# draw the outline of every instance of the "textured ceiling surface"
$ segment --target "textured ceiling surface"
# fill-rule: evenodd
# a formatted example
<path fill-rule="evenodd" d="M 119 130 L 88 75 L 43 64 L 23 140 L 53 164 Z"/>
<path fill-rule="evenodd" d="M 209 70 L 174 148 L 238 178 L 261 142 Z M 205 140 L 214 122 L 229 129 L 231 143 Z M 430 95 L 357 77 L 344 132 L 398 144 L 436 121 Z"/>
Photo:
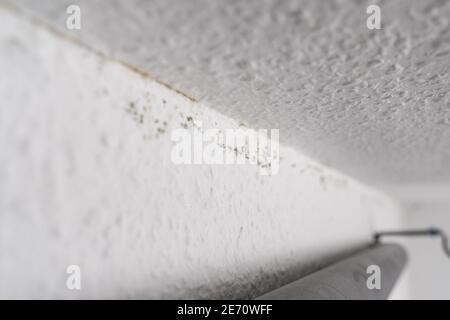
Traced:
<path fill-rule="evenodd" d="M 13 3 L 46 20 L 59 29 L 80 38 L 83 42 L 107 55 L 139 67 L 174 88 L 227 115 L 259 128 L 280 128 L 281 141 L 328 165 L 339 169 L 368 183 L 384 187 L 388 190 L 401 190 L 403 186 L 420 192 L 438 186 L 443 197 L 450 182 L 450 9 L 450 1 L 443 0 L 431 1 L 418 0 L 364 1 L 337 0 L 329 1 L 293 1 L 258 0 L 232 1 L 182 0 L 130 1 L 78 0 L 82 13 L 82 30 L 65 30 L 66 7 L 74 1 L 20 0 Z M 366 28 L 367 6 L 374 3 L 380 5 L 382 26 L 379 31 Z"/>

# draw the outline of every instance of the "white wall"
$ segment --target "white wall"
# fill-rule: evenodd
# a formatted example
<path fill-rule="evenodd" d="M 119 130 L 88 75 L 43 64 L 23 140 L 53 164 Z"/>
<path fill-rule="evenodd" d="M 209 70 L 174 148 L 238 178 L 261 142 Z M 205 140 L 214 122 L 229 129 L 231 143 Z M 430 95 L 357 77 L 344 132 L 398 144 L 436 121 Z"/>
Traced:
<path fill-rule="evenodd" d="M 446 256 L 441 245 L 441 239 L 438 237 L 421 237 L 408 239 L 403 242 L 405 247 L 409 253 L 410 263 L 407 269 L 410 293 L 411 299 L 450 299 L 450 257 Z M 446 208 L 439 208 L 439 206 L 429 207 L 423 207 L 419 206 L 406 209 L 403 219 L 403 228 L 420 229 L 432 227 L 437 227 L 444 231 L 449 237 L 450 233 L 450 214 Z"/>

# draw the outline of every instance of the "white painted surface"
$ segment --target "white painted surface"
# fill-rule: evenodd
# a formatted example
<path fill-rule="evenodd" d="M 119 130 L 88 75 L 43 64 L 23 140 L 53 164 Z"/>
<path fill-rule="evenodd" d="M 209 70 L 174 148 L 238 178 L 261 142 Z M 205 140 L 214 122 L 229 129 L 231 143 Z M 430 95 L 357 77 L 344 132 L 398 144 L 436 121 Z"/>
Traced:
<path fill-rule="evenodd" d="M 406 202 L 415 202 L 417 197 L 449 204 L 450 162 L 450 34 L 450 2 L 443 0 L 392 0 L 388 1 L 316 0 L 258 0 L 240 1 L 176 0 L 132 1 L 77 0 L 83 11 L 83 28 L 70 34 L 108 55 L 138 66 L 164 82 L 200 100 L 206 105 L 253 127 L 283 127 L 282 141 L 321 162 L 379 187 Z M 47 21 L 54 27 L 65 32 L 65 7 L 75 1 L 31 0 L 16 0 L 15 4 Z M 381 6 L 382 30 L 366 29 L 366 6 L 375 3 Z"/>
<path fill-rule="evenodd" d="M 410 263 L 406 270 L 405 279 L 401 279 L 400 283 L 400 287 L 407 288 L 407 296 L 412 299 L 450 299 L 450 259 L 443 251 L 440 238 L 428 237 L 422 237 L 418 238 L 407 238 L 401 242 L 409 253 Z M 432 227 L 438 227 L 450 236 L 450 215 L 448 209 L 442 210 L 438 207 L 422 206 L 408 207 L 408 214 L 403 215 L 402 220 L 402 227 L 414 229 Z M 399 241 L 392 237 L 391 241 Z"/>
<path fill-rule="evenodd" d="M 0 298 L 114 298 L 219 298 L 242 298 L 253 297 L 299 277 L 367 243 L 371 238 L 371 215 L 380 212 L 393 216 L 398 209 L 390 199 L 310 160 L 289 147 L 281 146 L 281 167 L 278 175 L 270 177 L 259 176 L 257 167 L 239 166 L 175 166 L 170 160 L 170 130 L 190 123 L 189 118 L 201 119 L 206 126 L 238 127 L 240 123 L 206 107 L 208 103 L 193 101 L 116 61 L 102 58 L 2 7 L 0 11 L 0 70 L 4 76 L 0 78 L 0 226 Z M 67 265 L 78 264 L 82 271 L 82 291 L 68 291 L 65 286 Z M 289 130 L 282 127 L 281 134 L 289 136 Z"/>

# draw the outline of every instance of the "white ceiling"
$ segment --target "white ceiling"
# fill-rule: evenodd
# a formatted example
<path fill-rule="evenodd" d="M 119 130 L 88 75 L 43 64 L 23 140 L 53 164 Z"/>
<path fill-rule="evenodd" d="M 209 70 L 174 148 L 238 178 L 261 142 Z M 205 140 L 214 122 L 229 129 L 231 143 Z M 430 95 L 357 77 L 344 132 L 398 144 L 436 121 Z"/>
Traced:
<path fill-rule="evenodd" d="M 13 3 L 45 19 L 54 26 L 81 38 L 84 43 L 111 56 L 139 67 L 158 79 L 222 112 L 254 127 L 265 128 L 280 128 L 280 140 L 328 165 L 385 190 L 408 202 L 450 203 L 450 18 L 450 1 L 400 0 L 381 1 L 317 0 L 303 1 L 247 0 L 243 1 L 173 0 L 143 1 L 77 0 L 82 10 L 82 30 L 70 31 L 65 29 L 66 7 L 74 1 L 18 0 Z M 382 30 L 368 30 L 366 26 L 366 6 L 377 2 L 381 8 Z"/>

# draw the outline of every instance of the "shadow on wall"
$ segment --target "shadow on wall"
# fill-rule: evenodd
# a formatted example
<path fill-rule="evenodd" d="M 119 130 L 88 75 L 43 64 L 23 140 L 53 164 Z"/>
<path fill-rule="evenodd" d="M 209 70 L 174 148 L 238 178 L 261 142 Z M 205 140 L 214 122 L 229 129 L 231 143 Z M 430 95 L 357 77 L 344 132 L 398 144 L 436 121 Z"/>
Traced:
<path fill-rule="evenodd" d="M 293 263 L 289 264 L 282 270 L 265 271 L 263 265 L 270 265 L 274 261 L 244 261 L 241 263 L 245 264 L 246 274 L 241 274 L 241 279 L 236 279 L 236 275 L 225 273 L 221 270 L 211 270 L 207 277 L 210 279 L 216 279 L 201 286 L 196 286 L 189 289 L 184 288 L 174 295 L 175 290 L 168 290 L 167 293 L 161 293 L 160 299 L 253 299 L 306 276 L 352 255 L 366 247 L 364 246 L 353 246 L 352 248 L 338 252 L 330 251 L 317 256 L 316 250 L 311 250 L 311 252 L 302 251 L 301 256 L 316 256 L 316 259 L 311 259 L 310 263 Z M 138 292 L 132 296 L 123 297 L 118 297 L 119 299 L 126 298 L 140 299 L 155 298 L 147 291 L 142 292 Z M 179 283 L 186 283 L 186 276 L 179 275 Z M 200 274 L 194 275 L 190 274 L 187 278 L 198 278 L 203 276 Z M 283 260 L 280 256 L 276 260 Z"/>

